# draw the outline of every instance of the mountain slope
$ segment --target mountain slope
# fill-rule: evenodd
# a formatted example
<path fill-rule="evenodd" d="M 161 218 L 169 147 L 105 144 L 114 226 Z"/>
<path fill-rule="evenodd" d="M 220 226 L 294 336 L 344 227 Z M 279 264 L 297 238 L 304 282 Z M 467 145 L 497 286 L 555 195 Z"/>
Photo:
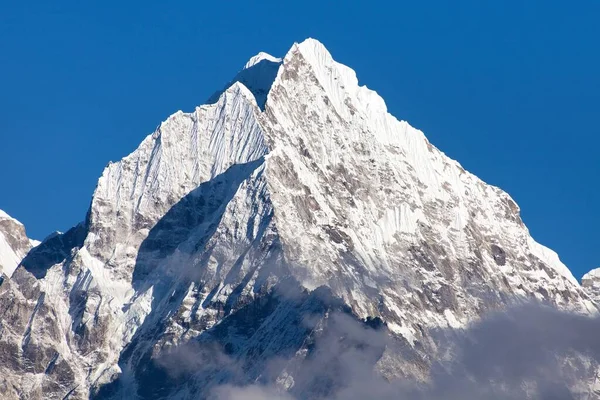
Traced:
<path fill-rule="evenodd" d="M 191 113 L 176 112 L 124 159 L 107 167 L 99 179 L 86 220 L 68 232 L 45 240 L 0 288 L 2 335 L 0 339 L 0 391 L 8 398 L 204 398 L 222 384 L 270 383 L 303 399 L 331 395 L 345 383 L 330 377 L 319 380 L 309 373 L 321 342 L 334 346 L 342 325 L 354 333 L 339 351 L 344 354 L 355 348 L 368 349 L 366 364 L 388 380 L 404 377 L 423 382 L 429 379 L 432 365 L 447 356 L 433 333 L 461 328 L 489 313 L 526 299 L 537 299 L 562 309 L 591 314 L 598 312 L 595 304 L 553 252 L 534 241 L 520 218 L 518 205 L 504 192 L 481 181 L 430 144 L 421 132 L 388 114 L 384 101 L 374 92 L 359 85 L 353 70 L 334 61 L 322 43 L 309 39 L 293 46 L 282 60 L 263 54 L 254 57 L 229 85 Z M 371 331 L 384 330 L 392 341 L 374 341 Z M 586 377 L 595 373 L 596 364 L 586 364 Z M 343 367 L 334 357 L 324 365 Z"/>
<path fill-rule="evenodd" d="M 4 211 L 0 210 L 0 272 L 5 275 L 10 277 L 21 261 L 32 247 L 36 246 L 38 242 L 27 238 L 24 227 L 21 223 L 8 215 Z"/>
<path fill-rule="evenodd" d="M 597 304 L 600 303 L 600 267 L 592 270 L 585 274 L 582 278 L 582 286 L 588 293 L 591 297 Z"/>

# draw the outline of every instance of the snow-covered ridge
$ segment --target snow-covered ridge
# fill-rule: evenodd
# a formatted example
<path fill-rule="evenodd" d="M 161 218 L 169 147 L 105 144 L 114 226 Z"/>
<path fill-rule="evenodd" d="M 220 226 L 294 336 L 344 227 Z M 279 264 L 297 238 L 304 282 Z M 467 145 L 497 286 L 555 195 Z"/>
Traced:
<path fill-rule="evenodd" d="M 359 86 L 356 72 L 352 69 L 335 61 L 329 52 L 322 43 L 315 39 L 309 38 L 299 44 L 294 45 L 298 50 L 312 66 L 316 76 L 330 98 L 334 103 L 337 111 L 346 113 L 343 104 L 347 95 L 355 97 L 367 111 L 375 113 L 387 113 L 387 108 L 385 102 L 375 91 L 369 89 L 365 86 Z M 293 51 L 289 51 L 285 58 L 293 57 Z"/>
<path fill-rule="evenodd" d="M 22 223 L 9 215 L 4 211 L 0 209 L 0 220 L 8 220 L 20 225 L 22 225 Z"/>
<path fill-rule="evenodd" d="M 281 58 L 274 57 L 267 53 L 263 52 L 259 52 L 258 54 L 250 58 L 250 59 L 245 65 L 243 69 L 248 69 L 254 66 L 264 60 L 268 61 L 272 63 L 276 63 L 278 64 L 282 62 Z"/>
<path fill-rule="evenodd" d="M 588 279 L 592 280 L 596 279 L 600 279 L 600 268 L 595 268 L 597 269 L 593 269 L 584 275 L 583 274 L 582 280 L 586 280 Z"/>

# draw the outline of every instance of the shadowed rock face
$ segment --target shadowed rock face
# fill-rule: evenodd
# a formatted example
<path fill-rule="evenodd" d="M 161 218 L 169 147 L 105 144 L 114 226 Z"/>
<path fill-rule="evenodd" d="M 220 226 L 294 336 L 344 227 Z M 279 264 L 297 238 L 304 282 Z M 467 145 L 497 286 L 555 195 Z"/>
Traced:
<path fill-rule="evenodd" d="M 276 77 L 281 64 L 281 60 L 262 53 L 265 57 L 264 59 L 260 54 L 250 60 L 246 65 L 235 77 L 232 81 L 227 84 L 223 90 L 215 92 L 207 101 L 208 104 L 216 103 L 223 92 L 233 84 L 239 82 L 249 89 L 255 98 L 257 104 L 261 110 L 264 110 L 265 105 L 269 91 Z"/>
<path fill-rule="evenodd" d="M 373 376 L 388 383 L 401 378 L 423 383 L 431 379 L 452 355 L 450 344 L 462 329 L 492 312 L 528 298 L 587 315 L 598 309 L 554 253 L 532 240 L 519 215 L 519 208 L 506 193 L 479 180 L 430 144 L 421 132 L 388 114 L 383 99 L 358 83 L 354 71 L 334 61 L 321 44 L 311 39 L 293 46 L 282 61 L 264 54 L 251 60 L 230 85 L 192 113 L 174 113 L 129 156 L 107 166 L 97 185 L 86 221 L 63 234 L 49 238 L 25 258 L 11 279 L 0 285 L 0 392 L 8 399 L 204 398 L 237 385 L 258 384 L 300 398 L 336 397 L 358 377 Z M 568 390 L 586 392 L 586 387 L 576 387 L 577 378 L 593 376 L 597 361 L 573 356 L 565 380 Z"/>
<path fill-rule="evenodd" d="M 209 181 L 205 182 L 185 196 L 166 213 L 150 231 L 140 247 L 133 275 L 133 286 L 137 289 L 146 282 L 148 277 L 159 265 L 157 261 L 162 260 L 172 255 L 176 250 L 183 251 L 193 254 L 205 246 L 205 242 L 211 237 L 218 225 L 229 203 L 235 195 L 241 183 L 250 177 L 253 172 L 263 163 L 263 158 L 244 164 L 235 164 L 221 174 Z M 196 243 L 187 243 L 193 233 L 198 239 Z M 203 232 L 201 227 L 206 228 Z"/>
<path fill-rule="evenodd" d="M 54 265 L 62 262 L 71 255 L 71 251 L 79 249 L 82 245 L 87 234 L 87 224 L 81 223 L 70 229 L 65 233 L 59 233 L 51 235 L 31 251 L 27 255 L 21 262 L 20 265 L 32 274 L 38 279 L 44 278 L 47 270 Z"/>

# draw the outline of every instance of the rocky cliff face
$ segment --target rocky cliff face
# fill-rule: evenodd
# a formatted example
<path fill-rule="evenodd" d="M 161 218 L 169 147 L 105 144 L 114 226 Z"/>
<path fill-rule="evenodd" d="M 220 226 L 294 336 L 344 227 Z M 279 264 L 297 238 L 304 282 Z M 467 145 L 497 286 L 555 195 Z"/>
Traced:
<path fill-rule="evenodd" d="M 221 384 L 265 383 L 302 398 L 332 396 L 347 383 L 324 373 L 317 376 L 306 371 L 315 368 L 316 348 L 340 346 L 337 356 L 318 363 L 321 368 L 344 368 L 338 355 L 366 348 L 365 364 L 387 379 L 404 378 L 426 383 L 435 361 L 449 357 L 433 332 L 459 330 L 491 312 L 530 298 L 587 315 L 598 312 L 595 304 L 553 252 L 534 241 L 519 216 L 519 208 L 509 195 L 475 177 L 432 145 L 421 132 L 388 114 L 383 98 L 358 83 L 354 71 L 334 61 L 322 44 L 311 39 L 293 46 L 282 60 L 263 54 L 253 58 L 228 87 L 191 113 L 175 112 L 130 155 L 106 168 L 98 183 L 86 220 L 66 233 L 50 237 L 26 257 L 10 279 L 0 286 L 0 391 L 7 398 L 204 398 Z M 586 359 L 580 363 L 587 377 L 595 374 L 596 364 Z M 383 331 L 388 339 L 380 341 L 369 335 Z"/>

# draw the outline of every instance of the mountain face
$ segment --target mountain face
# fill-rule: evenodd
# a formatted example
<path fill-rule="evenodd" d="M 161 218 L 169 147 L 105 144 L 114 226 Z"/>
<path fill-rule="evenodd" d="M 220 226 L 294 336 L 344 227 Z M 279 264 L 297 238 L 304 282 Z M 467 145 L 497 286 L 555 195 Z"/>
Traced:
<path fill-rule="evenodd" d="M 581 282 L 582 286 L 588 293 L 594 301 L 598 304 L 600 304 L 600 268 L 592 270 L 584 275 Z"/>
<path fill-rule="evenodd" d="M 256 398 L 351 398 L 346 391 L 351 381 L 372 371 L 385 382 L 404 379 L 426 385 L 440 362 L 451 358 L 450 338 L 482 318 L 517 303 L 533 300 L 588 316 L 598 312 L 594 296 L 581 287 L 555 253 L 534 241 L 520 218 L 518 207 L 508 194 L 479 180 L 428 142 L 423 133 L 389 114 L 382 98 L 359 83 L 353 70 L 335 61 L 320 42 L 310 39 L 293 46 L 282 60 L 262 53 L 252 58 L 228 86 L 190 113 L 177 112 L 167 119 L 128 156 L 107 166 L 98 182 L 86 220 L 65 233 L 53 235 L 32 250 L 0 288 L 0 391 L 5 399 L 236 398 L 236 388 L 258 384 Z M 11 272 L 30 247 L 19 224 L 0 221 L 0 254 L 4 270 Z M 565 379 L 573 393 L 590 393 L 598 368 L 593 359 L 570 357 Z M 347 370 L 353 357 L 360 357 L 359 369 Z M 538 389 L 524 386 L 520 399 Z M 6 241 L 14 253 L 3 251 Z"/>
<path fill-rule="evenodd" d="M 0 273 L 5 277 L 10 277 L 21 261 L 32 247 L 36 246 L 39 242 L 29 239 L 26 234 L 24 226 L 18 221 L 8 215 L 4 211 L 0 210 Z"/>

